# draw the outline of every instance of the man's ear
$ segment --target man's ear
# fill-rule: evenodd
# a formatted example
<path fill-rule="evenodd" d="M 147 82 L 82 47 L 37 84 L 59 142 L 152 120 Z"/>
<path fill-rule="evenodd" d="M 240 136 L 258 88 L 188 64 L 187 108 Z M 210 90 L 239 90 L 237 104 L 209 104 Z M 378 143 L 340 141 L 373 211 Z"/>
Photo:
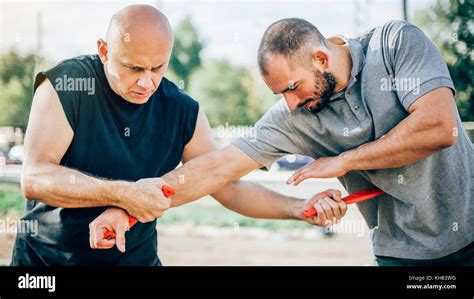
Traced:
<path fill-rule="evenodd" d="M 108 54 L 107 43 L 102 39 L 98 39 L 97 41 L 98 53 L 101 60 L 104 65 L 107 61 L 108 63 Z"/>
<path fill-rule="evenodd" d="M 312 60 L 313 66 L 317 68 L 319 71 L 324 72 L 328 69 L 329 65 L 329 57 L 328 53 L 320 49 L 315 49 L 312 55 Z"/>

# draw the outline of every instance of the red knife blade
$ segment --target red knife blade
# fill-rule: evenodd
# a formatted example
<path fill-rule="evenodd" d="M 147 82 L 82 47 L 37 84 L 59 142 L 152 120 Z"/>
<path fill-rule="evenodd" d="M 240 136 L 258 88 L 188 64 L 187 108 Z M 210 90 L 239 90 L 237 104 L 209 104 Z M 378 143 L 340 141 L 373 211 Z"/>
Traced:
<path fill-rule="evenodd" d="M 384 193 L 383 191 L 377 188 L 372 188 L 353 193 L 341 199 L 347 204 L 357 203 L 362 201 L 367 200 L 380 195 Z M 316 216 L 317 212 L 314 207 L 304 210 L 302 213 L 303 216 L 308 217 Z"/>

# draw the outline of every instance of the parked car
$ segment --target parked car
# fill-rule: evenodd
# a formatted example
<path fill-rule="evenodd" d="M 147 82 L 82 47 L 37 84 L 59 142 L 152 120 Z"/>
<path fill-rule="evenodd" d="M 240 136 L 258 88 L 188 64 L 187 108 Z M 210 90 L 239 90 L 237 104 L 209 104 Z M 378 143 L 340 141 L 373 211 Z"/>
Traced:
<path fill-rule="evenodd" d="M 310 157 L 296 154 L 297 155 L 288 155 L 281 158 L 273 165 L 278 169 L 295 170 L 313 161 L 314 161 L 314 159 Z"/>
<path fill-rule="evenodd" d="M 12 147 L 8 153 L 8 157 L 11 161 L 12 164 L 22 164 L 23 161 L 24 149 L 23 145 L 16 145 Z"/>

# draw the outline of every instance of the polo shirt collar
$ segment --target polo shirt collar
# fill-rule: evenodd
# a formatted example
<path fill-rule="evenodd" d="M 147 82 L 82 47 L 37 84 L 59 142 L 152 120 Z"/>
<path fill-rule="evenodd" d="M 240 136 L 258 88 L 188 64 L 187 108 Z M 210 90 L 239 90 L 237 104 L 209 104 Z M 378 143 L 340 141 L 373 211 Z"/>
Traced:
<path fill-rule="evenodd" d="M 365 61 L 365 55 L 361 44 L 358 40 L 351 38 L 347 38 L 343 36 L 340 37 L 348 44 L 348 48 L 351 56 L 352 62 L 351 77 L 347 86 L 346 90 L 350 88 L 357 80 L 356 78 L 358 74 L 362 71 Z"/>

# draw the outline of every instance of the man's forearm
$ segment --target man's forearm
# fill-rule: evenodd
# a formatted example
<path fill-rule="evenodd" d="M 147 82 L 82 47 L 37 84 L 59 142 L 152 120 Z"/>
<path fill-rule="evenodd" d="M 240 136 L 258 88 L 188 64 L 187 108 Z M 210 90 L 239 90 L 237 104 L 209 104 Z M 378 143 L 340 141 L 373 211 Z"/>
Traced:
<path fill-rule="evenodd" d="M 21 184 L 22 192 L 26 198 L 40 201 L 52 206 L 68 208 L 94 207 L 101 206 L 117 206 L 122 207 L 121 195 L 124 193 L 129 183 L 124 181 L 110 181 L 89 176 L 73 169 L 51 163 L 42 163 L 32 166 L 25 165 L 22 175 Z"/>
<path fill-rule="evenodd" d="M 172 208 L 200 198 L 206 195 L 212 194 L 220 189 L 226 184 L 236 180 L 248 173 L 259 166 L 256 162 L 252 161 L 239 149 L 234 146 L 230 146 L 221 150 L 210 152 L 191 160 L 180 167 L 166 174 L 162 178 L 174 188 L 176 192 L 172 199 Z"/>
<path fill-rule="evenodd" d="M 302 211 L 304 207 L 304 200 L 298 198 L 286 196 L 272 191 L 260 185 L 239 180 L 239 181 L 229 183 L 212 195 L 217 200 L 225 207 L 233 211 L 246 216 L 255 218 L 274 219 L 297 219 L 297 213 Z"/>
<path fill-rule="evenodd" d="M 368 170 L 375 169 L 396 168 L 404 166 L 425 158 L 437 151 L 453 144 L 449 135 L 452 131 L 452 128 L 444 128 L 438 125 L 436 121 L 414 115 L 405 119 L 389 132 L 377 140 L 360 146 L 355 149 L 344 152 L 340 155 L 347 170 Z"/>

